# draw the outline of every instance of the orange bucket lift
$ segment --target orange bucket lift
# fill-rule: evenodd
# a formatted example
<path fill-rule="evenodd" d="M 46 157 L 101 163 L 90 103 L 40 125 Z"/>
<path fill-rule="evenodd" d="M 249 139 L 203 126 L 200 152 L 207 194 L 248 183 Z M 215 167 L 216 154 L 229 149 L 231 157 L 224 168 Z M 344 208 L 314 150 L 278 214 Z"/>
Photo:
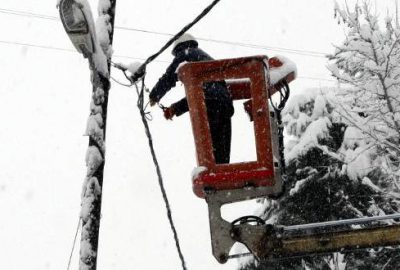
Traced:
<path fill-rule="evenodd" d="M 270 62 L 266 56 L 256 56 L 243 58 L 191 63 L 185 65 L 179 69 L 179 77 L 185 86 L 195 142 L 198 167 L 193 174 L 193 188 L 196 195 L 202 198 L 206 197 L 206 192 L 221 192 L 229 190 L 230 194 L 239 193 L 232 197 L 233 201 L 244 198 L 279 194 L 282 188 L 277 136 L 274 114 L 269 108 L 269 92 L 272 96 L 277 90 L 268 83 L 268 69 L 269 62 L 278 65 L 283 65 L 276 57 Z M 230 164 L 216 164 L 213 156 L 211 135 L 207 119 L 207 114 L 203 91 L 203 84 L 211 81 L 228 81 L 228 87 L 234 100 L 251 99 L 251 104 L 256 142 L 257 160 L 255 161 Z M 295 76 L 293 71 L 284 78 L 288 82 L 292 81 Z M 243 191 L 247 187 L 255 187 L 249 192 Z"/>
<path fill-rule="evenodd" d="M 270 83 L 270 69 L 281 67 L 283 63 L 277 58 L 270 59 L 266 56 L 255 56 L 242 58 L 200 62 L 188 63 L 179 68 L 179 79 L 184 83 L 189 108 L 196 150 L 198 167 L 193 174 L 193 190 L 198 197 L 206 199 L 209 207 L 210 222 L 213 252 L 218 261 L 225 262 L 230 249 L 235 242 L 229 235 L 231 224 L 222 219 L 220 209 L 223 204 L 246 200 L 259 197 L 277 195 L 282 192 L 282 164 L 280 163 L 276 116 L 270 108 L 270 96 L 278 90 Z M 256 161 L 227 164 L 216 164 L 213 153 L 212 143 L 203 90 L 204 82 L 226 81 L 232 96 L 233 100 L 250 100 L 251 104 L 250 108 L 253 121 L 257 156 Z M 295 79 L 295 71 L 291 71 L 280 78 L 288 83 Z"/>

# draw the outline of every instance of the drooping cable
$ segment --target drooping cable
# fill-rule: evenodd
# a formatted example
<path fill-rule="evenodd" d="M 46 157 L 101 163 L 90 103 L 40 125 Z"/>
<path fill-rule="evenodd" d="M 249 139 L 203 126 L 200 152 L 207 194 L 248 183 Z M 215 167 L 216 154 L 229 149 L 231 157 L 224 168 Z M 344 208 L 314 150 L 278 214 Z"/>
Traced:
<path fill-rule="evenodd" d="M 174 238 L 177 250 L 181 263 L 183 270 L 187 270 L 185 260 L 183 254 L 181 250 L 180 243 L 176 228 L 173 221 L 172 212 L 166 191 L 164 185 L 164 183 L 159 164 L 154 148 L 152 136 L 148 123 L 148 115 L 146 111 L 146 106 L 144 102 L 144 93 L 146 88 L 144 81 L 145 77 L 143 76 L 141 79 L 141 84 L 139 87 L 138 83 L 133 84 L 135 85 L 138 96 L 137 106 L 140 112 L 141 117 L 145 130 L 146 135 L 148 139 L 148 142 L 154 165 L 157 173 L 159 186 L 160 188 L 165 205 L 170 226 L 173 233 Z"/>
<path fill-rule="evenodd" d="M 169 202 L 164 185 L 162 176 L 160 168 L 155 152 L 152 137 L 148 123 L 147 112 L 146 114 L 144 103 L 145 81 L 146 66 L 153 61 L 174 42 L 179 38 L 194 25 L 212 10 L 211 9 L 221 0 L 214 0 L 211 4 L 204 9 L 193 21 L 184 27 L 173 37 L 156 53 L 147 58 L 145 62 L 137 69 L 135 73 L 128 77 L 126 74 L 126 69 L 120 66 L 113 64 L 116 68 L 118 68 L 123 71 L 123 72 L 126 77 L 131 83 L 135 85 L 138 95 L 138 99 L 137 106 L 139 109 L 142 121 L 145 128 L 146 134 L 148 138 L 148 141 L 154 164 L 155 165 L 159 184 L 165 204 L 167 212 L 167 214 L 171 229 L 173 233 L 176 246 L 182 266 L 183 270 L 187 269 L 184 257 L 182 253 L 178 236 L 177 231 L 173 222 L 172 213 Z M 137 85 L 137 81 L 141 78 L 141 88 Z"/>
<path fill-rule="evenodd" d="M 122 86 L 126 87 L 130 87 L 133 85 L 129 84 L 126 84 L 122 82 L 121 82 L 112 76 L 109 77 L 116 83 Z"/>
<path fill-rule="evenodd" d="M 284 80 L 283 82 L 282 80 L 283 87 L 279 89 L 280 95 L 280 102 L 277 107 L 272 101 L 271 96 L 270 97 L 270 102 L 272 105 L 275 111 L 278 128 L 278 135 L 279 153 L 282 173 L 283 179 L 285 182 L 286 172 L 286 167 L 284 155 L 284 136 L 283 134 L 284 130 L 284 126 L 282 120 L 282 110 L 283 110 L 288 99 L 290 95 L 290 89 L 288 83 Z"/>
<path fill-rule="evenodd" d="M 290 88 L 286 80 L 282 80 L 275 85 L 275 89 L 276 88 L 280 94 L 280 102 L 276 106 L 272 100 L 272 96 L 270 87 L 267 87 L 268 94 L 271 106 L 273 107 L 275 113 L 277 126 L 278 138 L 278 142 L 279 152 L 281 171 L 283 183 L 284 188 L 287 181 L 286 168 L 286 164 L 284 156 L 284 138 L 283 134 L 284 130 L 284 126 L 282 120 L 282 112 L 289 98 L 290 94 Z M 269 70 L 268 66 L 263 60 L 264 69 Z M 270 81 L 270 78 L 267 79 Z"/>

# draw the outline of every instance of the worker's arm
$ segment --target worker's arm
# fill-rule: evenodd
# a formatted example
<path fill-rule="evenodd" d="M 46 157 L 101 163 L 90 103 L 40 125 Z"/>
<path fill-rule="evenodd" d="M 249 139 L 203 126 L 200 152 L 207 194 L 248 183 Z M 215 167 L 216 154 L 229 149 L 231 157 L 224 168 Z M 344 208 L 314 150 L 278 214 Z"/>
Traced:
<path fill-rule="evenodd" d="M 157 102 L 172 88 L 176 86 L 176 81 L 177 83 L 178 77 L 176 71 L 178 67 L 181 63 L 185 61 L 184 57 L 176 57 L 174 60 L 167 69 L 165 73 L 159 80 L 156 85 L 152 89 L 149 97 L 152 102 Z"/>
<path fill-rule="evenodd" d="M 188 103 L 186 98 L 182 98 L 181 100 L 177 102 L 172 104 L 171 107 L 173 110 L 176 116 L 179 116 L 188 111 L 189 111 Z"/>

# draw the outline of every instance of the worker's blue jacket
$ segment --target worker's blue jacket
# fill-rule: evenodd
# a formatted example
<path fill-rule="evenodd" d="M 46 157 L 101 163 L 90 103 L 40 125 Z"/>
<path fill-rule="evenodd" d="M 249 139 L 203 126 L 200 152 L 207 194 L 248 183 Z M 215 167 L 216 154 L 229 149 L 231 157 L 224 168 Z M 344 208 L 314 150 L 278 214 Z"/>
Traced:
<path fill-rule="evenodd" d="M 198 42 L 191 40 L 179 44 L 179 45 L 174 48 L 173 53 L 175 57 L 173 61 L 167 69 L 165 74 L 161 77 L 150 93 L 150 99 L 155 102 L 158 102 L 171 88 L 176 86 L 176 82 L 178 81 L 177 70 L 181 63 L 213 60 L 210 56 L 198 47 Z M 231 96 L 224 81 L 219 82 L 210 82 L 204 84 L 204 91 L 207 109 L 209 117 L 215 114 L 221 116 L 231 117 L 234 111 Z M 186 98 L 183 99 L 171 105 L 176 115 L 178 116 L 188 111 L 188 104 Z"/>

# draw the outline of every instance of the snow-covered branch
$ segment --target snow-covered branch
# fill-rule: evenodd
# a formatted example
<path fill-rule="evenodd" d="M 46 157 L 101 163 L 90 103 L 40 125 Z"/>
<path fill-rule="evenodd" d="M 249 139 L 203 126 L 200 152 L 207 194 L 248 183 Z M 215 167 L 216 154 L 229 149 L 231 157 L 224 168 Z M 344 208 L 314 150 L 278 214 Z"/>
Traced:
<path fill-rule="evenodd" d="M 345 24 L 347 37 L 344 43 L 336 48 L 335 54 L 330 57 L 331 63 L 329 68 L 333 75 L 346 86 L 340 90 L 336 103 L 339 109 L 338 113 L 349 125 L 357 128 L 366 136 L 366 140 L 369 140 L 387 152 L 394 150 L 397 154 L 396 163 L 400 163 L 400 64 L 400 46 L 398 25 L 394 25 L 391 18 L 387 16 L 384 22 L 385 28 L 381 30 L 378 16 L 372 13 L 368 2 L 364 2 L 361 7 L 356 5 L 352 11 L 347 5 L 343 9 L 336 3 L 335 12 L 340 22 Z M 394 176 L 400 168 L 398 165 L 393 172 Z"/>

